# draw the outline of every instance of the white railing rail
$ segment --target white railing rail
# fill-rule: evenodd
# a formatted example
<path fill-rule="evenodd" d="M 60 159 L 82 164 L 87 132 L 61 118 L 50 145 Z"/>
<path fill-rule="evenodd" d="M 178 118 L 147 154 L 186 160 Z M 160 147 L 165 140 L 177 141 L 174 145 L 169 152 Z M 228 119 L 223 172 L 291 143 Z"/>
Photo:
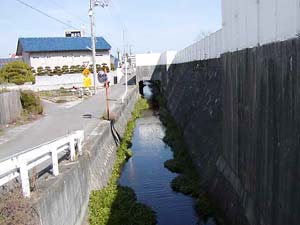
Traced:
<path fill-rule="evenodd" d="M 48 160 L 51 160 L 52 168 L 52 172 L 54 176 L 59 176 L 58 158 L 58 154 L 65 152 L 68 152 L 70 155 L 70 161 L 76 161 L 76 155 L 82 155 L 82 147 L 84 136 L 84 130 L 80 130 L 73 133 L 31 149 L 18 153 L 5 159 L 0 161 L 0 186 L 1 186 L 16 178 L 20 176 L 21 183 L 23 195 L 30 198 L 30 189 L 29 174 L 29 170 L 43 163 Z"/>

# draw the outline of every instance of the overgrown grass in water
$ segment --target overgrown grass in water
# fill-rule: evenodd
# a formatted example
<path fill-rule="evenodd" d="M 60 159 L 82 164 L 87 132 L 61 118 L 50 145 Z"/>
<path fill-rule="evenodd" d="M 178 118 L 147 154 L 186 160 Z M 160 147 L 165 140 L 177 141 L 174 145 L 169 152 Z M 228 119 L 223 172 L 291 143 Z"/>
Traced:
<path fill-rule="evenodd" d="M 159 106 L 160 119 L 166 128 L 166 133 L 164 138 L 164 142 L 168 144 L 172 149 L 174 158 L 165 162 L 164 166 L 172 172 L 179 173 L 177 177 L 172 180 L 171 185 L 173 190 L 195 198 L 196 202 L 195 208 L 197 212 L 204 220 L 210 217 L 216 218 L 218 224 L 223 224 L 222 219 L 214 212 L 218 211 L 210 202 L 206 193 L 201 186 L 200 178 L 196 170 L 185 146 L 182 132 L 180 130 L 173 119 L 170 115 L 166 108 L 166 102 L 164 98 L 160 96 L 156 96 L 156 100 Z"/>
<path fill-rule="evenodd" d="M 131 188 L 118 186 L 117 183 L 121 170 L 126 162 L 131 156 L 131 151 L 128 146 L 131 146 L 131 141 L 135 124 L 135 120 L 140 117 L 141 111 L 148 108 L 147 100 L 141 99 L 136 104 L 131 119 L 128 123 L 120 145 L 117 150 L 117 156 L 110 179 L 107 186 L 101 190 L 92 192 L 90 196 L 89 207 L 89 225 L 149 225 L 156 224 L 156 216 L 154 211 L 146 205 L 136 202 L 136 196 L 134 192 Z"/>

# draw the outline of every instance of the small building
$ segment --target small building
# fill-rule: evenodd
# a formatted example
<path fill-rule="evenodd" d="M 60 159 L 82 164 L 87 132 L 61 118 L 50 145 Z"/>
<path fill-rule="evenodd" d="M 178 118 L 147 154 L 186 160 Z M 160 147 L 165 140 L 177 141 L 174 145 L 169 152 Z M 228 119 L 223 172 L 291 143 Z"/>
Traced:
<path fill-rule="evenodd" d="M 16 52 L 17 56 L 22 56 L 24 62 L 35 69 L 39 67 L 49 67 L 53 69 L 57 66 L 62 67 L 66 65 L 70 67 L 80 65 L 92 65 L 91 37 L 48 37 L 44 38 L 19 38 Z M 110 51 L 111 47 L 106 40 L 102 37 L 96 37 L 96 64 L 102 65 L 101 64 L 105 63 L 110 67 Z"/>

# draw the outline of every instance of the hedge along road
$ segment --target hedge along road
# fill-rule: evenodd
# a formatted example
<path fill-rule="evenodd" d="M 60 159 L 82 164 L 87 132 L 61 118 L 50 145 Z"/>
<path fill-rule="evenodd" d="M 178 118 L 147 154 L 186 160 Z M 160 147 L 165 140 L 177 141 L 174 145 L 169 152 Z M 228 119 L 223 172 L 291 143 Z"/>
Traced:
<path fill-rule="evenodd" d="M 85 135 L 89 135 L 96 126 L 105 109 L 105 89 L 100 89 L 97 94 L 74 106 L 69 108 L 65 108 L 61 107 L 57 108 L 50 107 L 47 114 L 48 107 L 46 107 L 46 116 L 37 121 L 31 126 L 29 126 L 6 142 L 1 144 L 0 145 L 0 160 L 14 154 L 34 147 L 50 141 L 65 135 L 73 131 L 81 129 L 85 131 Z M 111 109 L 113 109 L 115 104 L 120 104 L 121 98 L 125 90 L 124 82 L 123 84 L 122 82 L 109 88 L 109 104 Z M 93 118 L 89 119 L 83 118 L 83 114 L 91 114 Z M 134 87 L 129 85 L 129 91 L 133 91 Z"/>

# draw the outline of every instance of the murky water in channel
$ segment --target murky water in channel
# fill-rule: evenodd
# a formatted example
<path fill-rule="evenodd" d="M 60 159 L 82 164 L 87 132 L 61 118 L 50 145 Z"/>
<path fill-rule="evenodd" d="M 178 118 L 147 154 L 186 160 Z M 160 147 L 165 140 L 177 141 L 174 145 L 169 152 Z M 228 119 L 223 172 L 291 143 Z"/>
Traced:
<path fill-rule="evenodd" d="M 193 208 L 194 200 L 191 198 L 182 194 L 171 190 L 170 183 L 176 176 L 176 174 L 169 172 L 163 165 L 165 161 L 172 158 L 172 153 L 169 146 L 166 145 L 162 140 L 164 136 L 164 129 L 158 117 L 154 116 L 152 111 L 145 111 L 141 119 L 137 120 L 132 141 L 132 148 L 133 156 L 126 164 L 120 177 L 119 182 L 122 186 L 128 186 L 134 189 L 137 196 L 138 201 L 146 204 L 152 208 L 157 214 L 158 225 L 197 225 L 198 218 Z"/>

